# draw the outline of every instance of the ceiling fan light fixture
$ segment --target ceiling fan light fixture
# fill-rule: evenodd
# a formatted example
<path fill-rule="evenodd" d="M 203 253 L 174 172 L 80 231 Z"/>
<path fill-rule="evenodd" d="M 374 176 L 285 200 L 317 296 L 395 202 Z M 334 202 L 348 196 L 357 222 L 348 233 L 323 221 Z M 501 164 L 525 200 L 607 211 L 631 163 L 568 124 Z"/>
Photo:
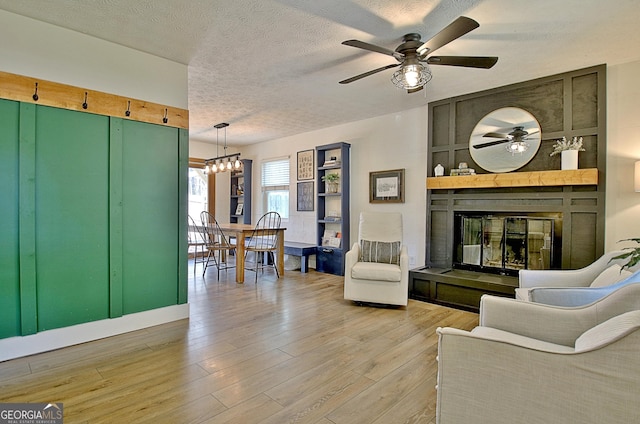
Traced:
<path fill-rule="evenodd" d="M 521 154 L 525 152 L 529 149 L 530 145 L 530 144 L 524 141 L 512 141 L 506 145 L 506 150 L 512 154 L 513 156 L 517 153 Z"/>
<path fill-rule="evenodd" d="M 432 73 L 426 64 L 416 63 L 404 65 L 393 73 L 391 80 L 396 87 L 403 89 L 414 89 L 425 85 L 432 79 Z"/>

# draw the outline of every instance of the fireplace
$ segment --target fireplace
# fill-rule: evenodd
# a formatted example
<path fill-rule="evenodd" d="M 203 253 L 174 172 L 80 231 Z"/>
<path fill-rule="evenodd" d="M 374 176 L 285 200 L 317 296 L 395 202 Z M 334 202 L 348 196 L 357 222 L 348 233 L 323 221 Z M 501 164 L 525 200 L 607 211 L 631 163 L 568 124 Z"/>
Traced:
<path fill-rule="evenodd" d="M 453 264 L 454 268 L 516 276 L 521 269 L 547 269 L 558 268 L 561 258 L 560 245 L 561 247 L 562 223 L 561 214 L 527 213 L 514 214 L 508 213 L 458 212 L 454 214 L 454 245 Z"/>

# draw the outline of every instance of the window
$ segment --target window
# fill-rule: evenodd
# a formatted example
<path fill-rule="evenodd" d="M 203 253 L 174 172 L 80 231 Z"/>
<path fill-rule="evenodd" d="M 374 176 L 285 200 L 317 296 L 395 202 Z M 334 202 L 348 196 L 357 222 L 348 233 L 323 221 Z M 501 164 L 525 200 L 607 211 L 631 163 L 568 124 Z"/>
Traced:
<path fill-rule="evenodd" d="M 204 173 L 204 169 L 190 167 L 189 170 L 188 203 L 188 214 L 193 218 L 196 223 L 200 223 L 200 213 L 205 210 L 208 210 L 208 176 Z"/>
<path fill-rule="evenodd" d="M 290 166 L 288 158 L 265 161 L 262 164 L 262 179 L 263 205 L 266 211 L 274 211 L 279 213 L 283 219 L 288 219 L 289 215 L 289 188 Z"/>

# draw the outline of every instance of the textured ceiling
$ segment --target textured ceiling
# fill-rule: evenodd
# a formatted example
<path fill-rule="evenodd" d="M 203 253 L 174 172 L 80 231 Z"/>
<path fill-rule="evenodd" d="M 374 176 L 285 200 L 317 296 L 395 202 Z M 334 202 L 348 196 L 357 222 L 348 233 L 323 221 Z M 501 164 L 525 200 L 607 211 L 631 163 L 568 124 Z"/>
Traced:
<path fill-rule="evenodd" d="M 637 17 L 640 12 L 640 0 L 536 0 L 131 0 L 0 0 L 0 8 L 77 31 L 189 65 L 190 138 L 215 143 L 217 122 L 229 122 L 227 141 L 229 145 L 251 144 L 425 105 L 430 101 L 602 63 L 617 64 L 640 59 L 640 33 L 637 29 Z M 405 33 L 418 32 L 426 40 L 461 15 L 469 16 L 481 23 L 479 28 L 438 50 L 439 55 L 478 55 L 499 56 L 498 64 L 489 70 L 432 66 L 433 77 L 426 90 L 409 95 L 391 85 L 389 70 L 347 85 L 339 85 L 338 81 L 396 61 L 390 57 L 341 45 L 342 40 L 357 39 L 394 50 Z"/>

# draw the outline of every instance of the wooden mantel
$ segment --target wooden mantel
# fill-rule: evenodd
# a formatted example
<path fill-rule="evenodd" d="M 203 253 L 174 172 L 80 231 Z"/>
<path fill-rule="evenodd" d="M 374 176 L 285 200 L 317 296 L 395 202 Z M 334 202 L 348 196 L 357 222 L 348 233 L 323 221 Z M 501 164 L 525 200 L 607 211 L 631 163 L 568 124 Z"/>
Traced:
<path fill-rule="evenodd" d="M 485 174 L 479 174 L 468 176 L 456 176 L 428 177 L 426 183 L 427 189 L 452 189 L 475 188 L 525 187 L 548 186 L 591 185 L 598 185 L 598 171 L 595 167 L 590 169 L 566 170 L 538 171 L 534 172 L 520 172 Z"/>

